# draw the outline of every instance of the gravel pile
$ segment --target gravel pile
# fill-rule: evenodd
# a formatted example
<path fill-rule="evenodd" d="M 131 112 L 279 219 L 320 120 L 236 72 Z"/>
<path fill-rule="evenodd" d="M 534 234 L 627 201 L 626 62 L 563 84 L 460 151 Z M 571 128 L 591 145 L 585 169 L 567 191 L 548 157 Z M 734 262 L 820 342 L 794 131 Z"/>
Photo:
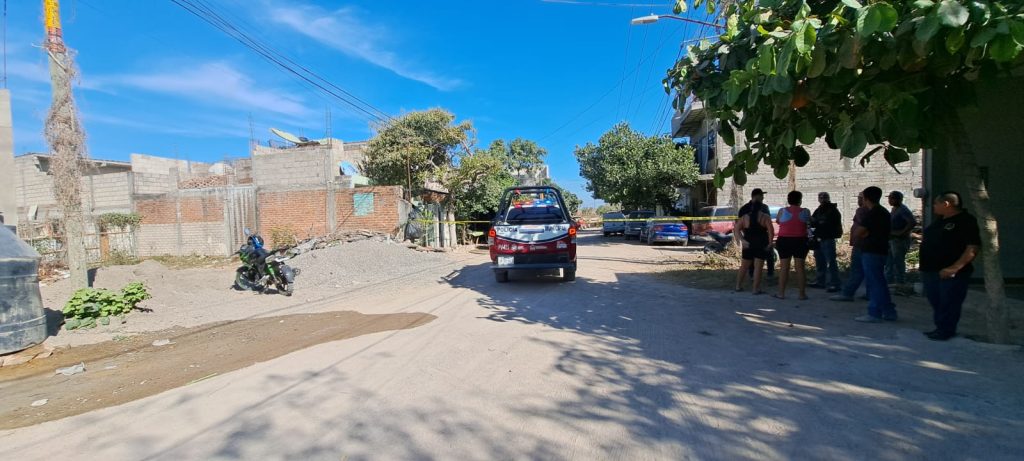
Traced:
<path fill-rule="evenodd" d="M 394 279 L 416 275 L 415 279 L 433 281 L 451 271 L 453 263 L 448 254 L 416 251 L 403 244 L 381 242 L 370 239 L 337 245 L 301 254 L 288 261 L 289 266 L 302 270 L 296 281 L 296 290 L 316 288 L 344 288 L 373 283 L 385 283 Z"/>

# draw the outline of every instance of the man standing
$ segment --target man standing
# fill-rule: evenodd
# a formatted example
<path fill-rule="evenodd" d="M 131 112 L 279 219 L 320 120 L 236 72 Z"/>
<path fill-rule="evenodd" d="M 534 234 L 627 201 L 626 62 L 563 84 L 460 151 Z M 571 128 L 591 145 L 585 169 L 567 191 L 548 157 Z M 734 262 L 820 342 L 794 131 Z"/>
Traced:
<path fill-rule="evenodd" d="M 906 268 L 906 257 L 911 245 L 911 232 L 916 225 L 916 221 L 910 209 L 903 204 L 904 195 L 898 191 L 892 191 L 887 198 L 892 209 L 891 214 L 891 234 L 889 242 L 890 251 L 885 270 L 887 282 L 901 286 L 905 284 Z"/>
<path fill-rule="evenodd" d="M 812 213 L 811 221 L 814 238 L 819 242 L 814 252 L 816 267 L 816 281 L 808 286 L 815 288 L 826 288 L 829 293 L 839 292 L 840 288 L 840 281 L 837 263 L 836 241 L 842 234 L 841 214 L 838 209 L 837 205 L 831 202 L 829 193 L 821 191 L 818 195 L 819 207 Z"/>
<path fill-rule="evenodd" d="M 880 203 L 882 192 L 880 188 L 872 186 L 863 190 L 864 202 L 865 206 L 868 210 L 865 215 L 862 227 L 857 230 L 857 237 L 862 239 L 862 248 L 861 260 L 864 272 L 864 276 L 869 298 L 868 314 L 854 318 L 856 321 L 874 323 L 897 320 L 897 313 L 893 304 L 885 278 L 884 271 L 889 249 L 889 237 L 891 233 L 891 215 Z"/>
<path fill-rule="evenodd" d="M 842 301 L 847 302 L 854 301 L 854 297 L 864 280 L 864 276 L 863 267 L 861 259 L 861 251 L 862 239 L 858 238 L 859 232 L 858 230 L 863 227 L 864 219 L 868 210 L 864 204 L 864 200 L 863 193 L 859 193 L 857 197 L 858 208 L 855 213 L 850 231 L 850 242 L 851 248 L 850 271 L 849 276 L 840 293 L 829 298 L 833 301 Z"/>
<path fill-rule="evenodd" d="M 738 227 L 740 220 L 744 216 L 750 214 L 752 206 L 759 206 L 763 213 L 770 216 L 770 211 L 769 206 L 763 203 L 765 192 L 759 188 L 754 188 L 751 193 L 751 200 L 740 208 L 738 214 L 739 218 L 734 226 L 734 229 Z M 769 247 L 766 261 L 767 265 L 767 277 L 770 278 L 774 276 L 775 250 Z M 754 268 L 752 265 L 748 270 L 748 274 L 752 279 L 754 276 Z"/>
<path fill-rule="evenodd" d="M 930 339 L 938 341 L 945 341 L 955 336 L 963 302 L 967 294 L 969 278 L 973 272 L 972 262 L 980 251 L 981 240 L 977 220 L 963 209 L 962 199 L 957 192 L 945 192 L 937 197 L 933 203 L 934 213 L 940 217 L 924 230 L 921 246 L 920 270 L 922 277 L 926 296 L 933 309 L 935 329 L 924 334 Z"/>

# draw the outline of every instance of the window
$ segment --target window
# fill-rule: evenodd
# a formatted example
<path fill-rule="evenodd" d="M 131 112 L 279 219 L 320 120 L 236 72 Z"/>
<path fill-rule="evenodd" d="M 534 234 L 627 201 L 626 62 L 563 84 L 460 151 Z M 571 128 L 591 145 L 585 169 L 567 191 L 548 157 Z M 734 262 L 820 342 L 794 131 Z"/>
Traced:
<path fill-rule="evenodd" d="M 354 212 L 355 216 L 365 216 L 372 215 L 374 211 L 374 193 L 355 193 L 353 196 Z"/>

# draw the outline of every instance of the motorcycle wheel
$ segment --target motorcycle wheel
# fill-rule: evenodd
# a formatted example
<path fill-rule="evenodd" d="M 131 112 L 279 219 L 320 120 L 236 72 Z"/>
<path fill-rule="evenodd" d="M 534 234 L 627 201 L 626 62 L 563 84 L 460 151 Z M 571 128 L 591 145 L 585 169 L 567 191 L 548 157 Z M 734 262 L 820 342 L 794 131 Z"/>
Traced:
<path fill-rule="evenodd" d="M 260 289 L 257 283 L 249 278 L 247 274 L 248 271 L 244 268 L 239 268 L 236 273 L 234 288 L 241 291 L 257 291 Z"/>
<path fill-rule="evenodd" d="M 717 242 L 711 242 L 706 244 L 703 248 L 703 253 L 707 254 L 716 253 L 721 253 L 726 248 L 721 243 Z"/>

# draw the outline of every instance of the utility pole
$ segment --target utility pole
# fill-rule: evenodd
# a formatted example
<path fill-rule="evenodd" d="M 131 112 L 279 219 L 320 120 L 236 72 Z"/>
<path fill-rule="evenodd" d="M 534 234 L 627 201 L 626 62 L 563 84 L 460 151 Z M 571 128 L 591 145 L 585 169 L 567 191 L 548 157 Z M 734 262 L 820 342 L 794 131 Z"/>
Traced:
<path fill-rule="evenodd" d="M 59 9 L 59 0 L 43 0 L 44 22 L 47 36 L 44 48 L 48 54 L 52 91 L 52 105 L 45 124 L 44 133 L 51 150 L 51 167 L 55 195 L 62 214 L 66 260 L 69 267 L 71 283 L 76 288 L 88 287 L 87 261 L 84 238 L 84 219 L 81 201 L 81 172 L 85 151 L 84 136 L 72 95 L 71 86 L 75 71 L 73 59 L 63 41 Z"/>

